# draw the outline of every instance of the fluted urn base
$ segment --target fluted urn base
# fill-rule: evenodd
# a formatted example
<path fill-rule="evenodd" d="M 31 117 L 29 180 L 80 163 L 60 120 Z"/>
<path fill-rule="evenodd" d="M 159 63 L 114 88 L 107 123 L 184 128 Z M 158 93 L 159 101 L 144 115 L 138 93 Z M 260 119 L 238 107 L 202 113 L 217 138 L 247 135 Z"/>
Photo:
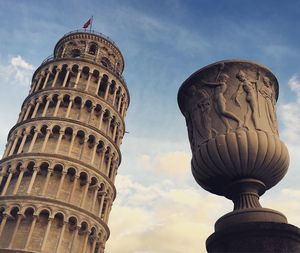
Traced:
<path fill-rule="evenodd" d="M 271 253 L 272 252 L 283 253 L 300 252 L 300 229 L 297 227 L 290 224 L 273 222 L 249 222 L 247 223 L 233 224 L 227 227 L 224 227 L 210 236 L 206 242 L 206 246 L 208 253 L 215 253 L 220 252 L 224 253 L 241 252 Z"/>
<path fill-rule="evenodd" d="M 270 209 L 266 208 L 262 208 L 259 202 L 259 197 L 265 192 L 266 186 L 260 180 L 249 178 L 238 180 L 227 186 L 224 191 L 225 196 L 230 199 L 234 202 L 234 210 L 219 218 L 215 225 L 215 232 L 231 225 L 242 223 L 253 222 L 270 222 L 287 223 L 286 217 L 281 213 L 277 211 Z"/>

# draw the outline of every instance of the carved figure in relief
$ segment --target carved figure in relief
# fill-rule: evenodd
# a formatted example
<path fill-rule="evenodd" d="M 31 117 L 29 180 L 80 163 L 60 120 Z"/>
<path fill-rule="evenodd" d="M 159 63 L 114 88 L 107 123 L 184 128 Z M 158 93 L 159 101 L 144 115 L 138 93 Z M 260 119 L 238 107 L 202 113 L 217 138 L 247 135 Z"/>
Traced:
<path fill-rule="evenodd" d="M 238 124 L 238 128 L 240 128 L 242 124 L 241 120 L 233 113 L 226 110 L 226 99 L 224 95 L 227 89 L 227 82 L 229 78 L 228 74 L 223 73 L 219 73 L 216 78 L 216 82 L 210 82 L 203 80 L 201 81 L 206 85 L 214 88 L 214 99 L 216 103 L 216 107 L 217 111 L 226 127 L 227 132 L 228 132 L 232 129 L 229 123 L 228 122 L 227 118 L 231 119 L 237 122 Z"/>
<path fill-rule="evenodd" d="M 214 131 L 211 126 L 211 120 L 210 116 L 212 104 L 211 106 L 211 100 L 209 95 L 205 89 L 197 89 L 194 85 L 190 87 L 189 94 L 190 98 L 191 96 L 191 101 L 192 113 L 185 113 L 186 118 L 187 120 L 187 124 L 189 139 L 192 140 L 191 145 L 193 151 L 196 145 L 204 142 L 212 138 L 212 131 Z"/>
<path fill-rule="evenodd" d="M 238 89 L 232 97 L 234 99 L 238 106 L 240 106 L 240 101 L 239 103 L 238 97 L 240 94 L 245 93 L 246 95 L 246 101 L 248 105 L 247 110 L 247 112 L 245 116 L 244 127 L 248 129 L 249 129 L 248 124 L 249 119 L 252 118 L 252 119 L 255 129 L 260 130 L 259 125 L 259 115 L 258 110 L 259 110 L 258 106 L 257 91 L 255 85 L 257 83 L 253 83 L 248 80 L 246 74 L 242 71 L 240 70 L 236 75 L 236 77 L 240 82 Z"/>
<path fill-rule="evenodd" d="M 276 111 L 275 106 L 275 99 L 272 87 L 272 84 L 269 78 L 265 76 L 264 78 L 263 76 L 263 85 L 261 89 L 259 91 L 261 95 L 265 98 L 265 103 L 267 115 L 268 120 L 271 128 L 274 133 L 277 133 L 277 121 L 275 111 Z"/>

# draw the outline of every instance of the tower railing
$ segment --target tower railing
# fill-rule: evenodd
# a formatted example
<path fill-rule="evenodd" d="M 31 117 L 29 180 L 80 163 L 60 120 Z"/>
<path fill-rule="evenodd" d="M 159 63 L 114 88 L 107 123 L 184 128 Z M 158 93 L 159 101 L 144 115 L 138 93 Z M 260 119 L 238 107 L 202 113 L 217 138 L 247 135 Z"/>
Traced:
<path fill-rule="evenodd" d="M 63 35 L 62 40 L 65 37 L 71 35 L 69 34 L 78 33 L 87 33 L 96 35 L 101 37 L 105 39 L 111 43 L 119 50 L 120 50 L 114 41 L 109 37 L 101 33 L 94 30 L 80 29 L 76 29 L 78 30 L 74 30 Z"/>

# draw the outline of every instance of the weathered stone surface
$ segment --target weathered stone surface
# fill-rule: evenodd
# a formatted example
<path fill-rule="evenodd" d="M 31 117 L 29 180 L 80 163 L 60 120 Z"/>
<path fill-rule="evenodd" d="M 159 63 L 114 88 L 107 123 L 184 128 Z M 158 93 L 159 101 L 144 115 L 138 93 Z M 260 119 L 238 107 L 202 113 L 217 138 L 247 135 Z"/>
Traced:
<path fill-rule="evenodd" d="M 276 252 L 285 253 L 300 252 L 300 229 L 290 224 L 269 222 L 253 222 L 249 223 L 242 223 L 226 228 L 214 233 L 207 239 L 206 243 L 207 251 L 210 253 L 226 253 L 241 252 L 248 253 L 252 252 L 259 253 L 272 253 Z"/>

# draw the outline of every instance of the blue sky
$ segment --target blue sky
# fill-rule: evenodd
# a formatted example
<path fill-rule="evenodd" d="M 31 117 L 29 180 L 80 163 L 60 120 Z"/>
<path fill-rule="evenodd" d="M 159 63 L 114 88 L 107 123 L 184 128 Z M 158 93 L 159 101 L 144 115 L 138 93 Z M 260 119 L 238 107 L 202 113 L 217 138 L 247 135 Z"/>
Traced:
<path fill-rule="evenodd" d="M 155 253 L 204 252 L 204 240 L 213 230 L 213 225 L 217 218 L 229 211 L 233 207 L 229 201 L 209 194 L 197 186 L 190 173 L 190 151 L 184 119 L 177 106 L 177 91 L 182 82 L 192 73 L 203 66 L 222 59 L 249 59 L 265 65 L 270 68 L 277 77 L 280 85 L 280 94 L 277 106 L 281 137 L 288 146 L 291 157 L 291 165 L 288 174 L 278 186 L 263 195 L 263 205 L 285 212 L 291 223 L 300 226 L 300 219 L 297 214 L 300 210 L 296 204 L 300 199 L 299 171 L 300 133 L 300 78 L 300 46 L 299 42 L 300 12 L 300 1 L 254 1 L 235 0 L 203 1 L 175 0 L 147 1 L 143 0 L 121 1 L 30 1 L 11 1 L 0 1 L 0 17 L 1 21 L 0 40 L 0 153 L 3 152 L 8 131 L 15 124 L 21 105 L 29 90 L 30 79 L 33 72 L 47 56 L 51 55 L 55 44 L 65 33 L 80 28 L 90 16 L 94 16 L 93 29 L 103 33 L 113 39 L 122 51 L 126 62 L 124 74 L 131 96 L 131 102 L 126 121 L 128 134 L 125 136 L 122 147 L 123 161 L 119 169 L 119 176 L 117 181 L 118 197 L 114 204 L 110 219 L 111 237 L 107 245 L 107 251 L 113 253 Z"/>

